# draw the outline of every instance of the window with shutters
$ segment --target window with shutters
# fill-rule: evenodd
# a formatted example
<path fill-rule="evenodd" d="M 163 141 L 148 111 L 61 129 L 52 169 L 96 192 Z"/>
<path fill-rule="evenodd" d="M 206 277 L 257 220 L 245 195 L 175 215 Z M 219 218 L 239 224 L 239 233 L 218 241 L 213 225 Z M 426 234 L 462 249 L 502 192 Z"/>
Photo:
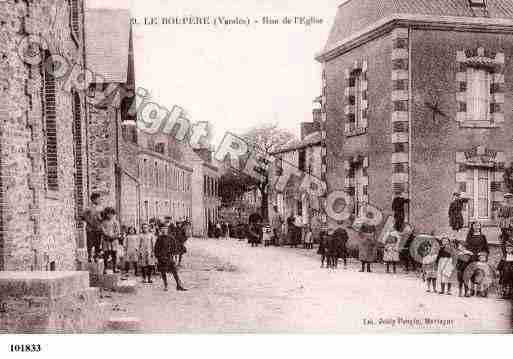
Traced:
<path fill-rule="evenodd" d="M 165 154 L 165 144 L 163 143 L 156 143 L 155 146 L 155 151 L 162 154 Z"/>
<path fill-rule="evenodd" d="M 45 145 L 45 150 L 44 154 L 46 175 L 46 186 L 47 190 L 57 191 L 59 189 L 58 166 L 57 118 L 56 101 L 57 90 L 55 77 L 53 75 L 53 69 L 52 65 L 48 65 L 42 67 L 43 89 L 43 107 L 44 123 Z M 45 51 L 45 64 L 46 64 L 51 55 L 49 51 Z"/>
<path fill-rule="evenodd" d="M 491 203 L 490 199 L 491 181 L 490 182 L 491 172 L 489 168 L 471 167 L 467 169 L 467 180 L 466 184 L 467 186 L 466 191 L 470 196 L 467 207 L 468 211 L 468 218 L 471 220 L 487 220 L 491 218 Z"/>
<path fill-rule="evenodd" d="M 490 93 L 491 73 L 487 68 L 473 67 L 467 67 L 467 108 L 468 120 L 473 121 L 490 121 Z"/>
<path fill-rule="evenodd" d="M 80 43 L 81 35 L 80 37 L 81 29 L 80 23 L 81 15 L 81 1 L 79 0 L 69 0 L 70 10 L 70 22 L 71 32 L 72 36 L 77 43 L 77 44 Z"/>

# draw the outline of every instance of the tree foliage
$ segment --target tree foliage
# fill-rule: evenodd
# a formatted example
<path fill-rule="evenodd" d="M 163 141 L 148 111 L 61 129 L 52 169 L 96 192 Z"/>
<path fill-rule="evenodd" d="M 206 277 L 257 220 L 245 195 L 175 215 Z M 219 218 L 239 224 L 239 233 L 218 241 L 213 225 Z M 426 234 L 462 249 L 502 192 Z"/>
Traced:
<path fill-rule="evenodd" d="M 247 141 L 249 145 L 262 152 L 269 155 L 283 148 L 297 140 L 297 137 L 290 131 L 280 127 L 275 123 L 265 123 L 253 127 L 241 133 L 240 136 Z M 256 186 L 260 192 L 262 200 L 261 205 L 261 215 L 264 219 L 268 218 L 269 177 L 269 173 L 262 173 L 262 179 L 256 183 Z"/>
<path fill-rule="evenodd" d="M 229 170 L 220 177 L 219 187 L 220 195 L 222 202 L 223 206 L 231 206 L 241 199 L 243 194 L 253 189 L 258 185 L 257 181 L 248 175 L 241 171 Z"/>
<path fill-rule="evenodd" d="M 275 123 L 265 123 L 253 127 L 244 131 L 239 135 L 243 138 L 250 144 L 254 145 L 265 153 L 271 153 L 281 149 L 285 146 L 297 140 L 297 137 L 290 131 L 280 127 Z"/>

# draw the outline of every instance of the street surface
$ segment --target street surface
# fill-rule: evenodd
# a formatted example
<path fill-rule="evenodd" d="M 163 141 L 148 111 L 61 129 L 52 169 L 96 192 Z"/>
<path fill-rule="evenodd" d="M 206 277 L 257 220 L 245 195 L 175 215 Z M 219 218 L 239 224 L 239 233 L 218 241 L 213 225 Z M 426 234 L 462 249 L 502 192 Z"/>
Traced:
<path fill-rule="evenodd" d="M 188 249 L 180 274 L 189 292 L 177 292 L 170 274 L 170 290 L 164 293 L 161 278 L 156 276 L 152 285 L 139 283 L 136 294 L 108 293 L 107 301 L 112 307 L 112 315 L 134 316 L 141 319 L 141 332 L 148 333 L 335 333 L 412 332 L 511 332 L 510 303 L 493 298 L 461 298 L 457 296 L 457 288 L 453 288 L 453 296 L 426 293 L 424 283 L 414 274 L 404 275 L 400 266 L 397 274 L 386 274 L 382 265 L 374 265 L 374 273 L 359 273 L 359 262 L 353 259 L 345 271 L 341 265 L 335 270 L 320 268 L 319 257 L 314 250 L 268 247 L 252 248 L 245 242 L 235 240 L 191 239 L 186 243 Z"/>

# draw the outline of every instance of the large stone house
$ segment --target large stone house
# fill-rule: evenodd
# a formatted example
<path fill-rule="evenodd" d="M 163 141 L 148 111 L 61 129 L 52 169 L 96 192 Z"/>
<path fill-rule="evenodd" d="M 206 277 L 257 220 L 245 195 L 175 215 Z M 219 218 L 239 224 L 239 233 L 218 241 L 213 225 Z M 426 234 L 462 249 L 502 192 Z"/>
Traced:
<path fill-rule="evenodd" d="M 153 218 L 162 218 L 168 216 L 177 222 L 192 217 L 192 183 L 193 167 L 184 163 L 184 145 L 167 134 L 156 134 L 152 135 L 139 131 L 139 169 L 141 184 L 140 204 L 141 208 L 141 221 L 146 222 Z"/>
<path fill-rule="evenodd" d="M 320 126 L 320 109 L 313 109 L 313 122 L 301 122 L 300 139 L 271 154 L 279 160 L 277 163 L 285 162 L 290 166 L 297 168 L 303 173 L 321 180 L 323 175 L 322 156 L 322 146 Z M 273 213 L 272 206 L 277 206 L 280 214 L 284 220 L 286 217 L 300 215 L 304 224 L 310 224 L 315 234 L 319 232 L 325 219 L 319 198 L 314 196 L 310 196 L 305 192 L 299 190 L 300 184 L 299 180 L 291 179 L 287 184 L 283 191 L 279 191 L 271 186 L 269 205 L 269 213 Z M 276 170 L 273 168 L 271 171 L 271 183 L 274 182 L 273 176 Z"/>
<path fill-rule="evenodd" d="M 367 201 L 387 214 L 391 214 L 391 204 L 395 192 L 406 191 L 411 201 L 408 216 L 409 222 L 419 231 L 449 231 L 448 208 L 454 191 L 460 191 L 469 201 L 464 216 L 467 223 L 472 220 L 482 222 L 490 241 L 497 240 L 496 214 L 504 199 L 503 169 L 512 159 L 513 114 L 512 109 L 513 71 L 513 2 L 501 0 L 350 0 L 339 6 L 333 27 L 324 48 L 316 58 L 323 66 L 322 106 L 323 136 L 327 150 L 327 182 L 329 191 L 343 189 L 355 199 L 356 208 Z"/>
<path fill-rule="evenodd" d="M 77 250 L 85 248 L 82 223 L 79 217 L 87 191 L 86 169 L 87 155 L 85 148 L 86 104 L 84 93 L 71 89 L 67 92 L 63 86 L 67 78 L 65 69 L 69 70 L 74 64 L 79 68 L 84 68 L 83 0 L 44 0 L 33 2 L 7 0 L 0 2 L 0 246 L 0 270 L 72 270 L 76 268 Z M 59 55 L 63 66 L 58 69 L 49 60 L 52 55 Z M 25 41 L 29 35 L 35 35 L 30 41 Z"/>

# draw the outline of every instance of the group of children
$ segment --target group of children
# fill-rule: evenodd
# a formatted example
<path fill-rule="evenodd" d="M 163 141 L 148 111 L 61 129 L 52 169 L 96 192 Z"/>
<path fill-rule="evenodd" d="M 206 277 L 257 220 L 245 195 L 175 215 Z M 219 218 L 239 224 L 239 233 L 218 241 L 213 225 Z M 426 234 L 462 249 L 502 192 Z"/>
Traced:
<path fill-rule="evenodd" d="M 155 271 L 156 261 L 154 251 L 155 244 L 159 234 L 159 229 L 164 227 L 155 222 L 142 224 L 140 233 L 133 227 L 125 227 L 120 225 L 116 218 L 116 211 L 111 207 L 107 207 L 102 211 L 101 230 L 101 240 L 99 248 L 94 248 L 94 258 L 103 258 L 103 271 L 105 275 L 109 266 L 114 273 L 118 273 L 122 270 L 127 277 L 131 268 L 133 268 L 135 276 L 138 276 L 140 270 L 144 283 L 152 283 L 152 275 Z M 172 239 L 171 251 L 173 258 L 180 267 L 183 255 L 186 251 L 185 242 L 190 235 L 190 227 L 187 222 L 182 222 L 175 225 L 168 220 L 167 226 L 164 228 L 169 228 L 170 235 Z"/>
<path fill-rule="evenodd" d="M 317 252 L 321 257 L 321 269 L 325 264 L 327 269 L 336 269 L 338 265 L 339 258 L 342 258 L 344 264 L 344 268 L 347 268 L 347 251 L 346 247 L 348 238 L 347 233 L 344 229 L 340 228 L 330 234 L 325 231 L 320 231 L 319 246 Z"/>
<path fill-rule="evenodd" d="M 404 244 L 399 234 L 388 236 L 383 247 L 383 261 L 386 266 L 386 272 L 389 273 L 391 269 L 396 272 L 397 263 L 402 262 L 412 265 L 408 262 L 418 261 L 421 268 L 422 277 L 427 286 L 427 291 L 451 296 L 453 282 L 458 284 L 458 295 L 468 297 L 474 296 L 487 297 L 489 291 L 492 286 L 496 287 L 498 295 L 507 298 L 513 299 L 513 241 L 506 241 L 503 249 L 502 258 L 495 269 L 488 261 L 489 255 L 488 243 L 480 228 L 475 228 L 471 225 L 465 241 L 450 240 L 447 235 L 439 239 L 432 235 L 410 235 L 408 240 Z M 337 268 L 339 258 L 343 259 L 345 268 L 347 264 L 347 233 L 342 227 L 328 235 L 325 230 L 320 233 L 319 247 L 317 252 L 321 257 L 321 267 L 332 268 Z M 415 256 L 412 252 L 410 246 L 418 246 Z M 409 259 L 405 261 L 403 251 L 407 252 Z"/>
<path fill-rule="evenodd" d="M 427 286 L 427 292 L 432 292 L 440 294 L 452 295 L 452 283 L 458 283 L 458 296 L 463 297 L 487 297 L 491 287 L 496 286 L 497 293 L 504 298 L 511 299 L 513 294 L 513 242 L 506 243 L 505 250 L 496 269 L 488 262 L 489 254 L 487 250 L 476 251 L 469 247 L 468 242 L 455 241 L 445 237 L 438 242 L 426 241 L 419 252 L 422 257 L 422 276 Z M 435 246 L 439 246 L 439 250 L 432 250 Z"/>

